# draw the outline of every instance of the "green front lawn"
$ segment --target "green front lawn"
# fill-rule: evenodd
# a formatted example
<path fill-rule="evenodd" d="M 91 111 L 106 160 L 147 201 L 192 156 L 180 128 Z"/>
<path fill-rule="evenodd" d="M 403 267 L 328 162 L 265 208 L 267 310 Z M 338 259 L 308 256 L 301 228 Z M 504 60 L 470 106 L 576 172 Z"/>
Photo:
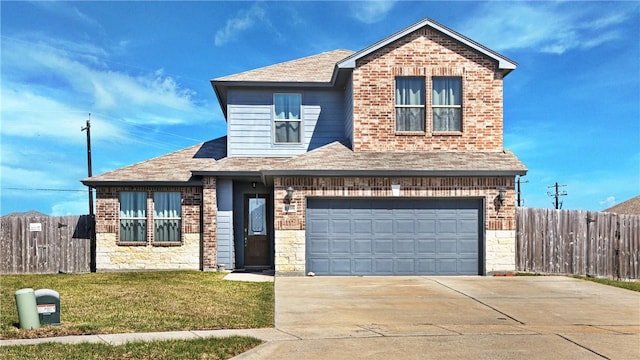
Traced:
<path fill-rule="evenodd" d="M 50 343 L 35 345 L 0 347 L 0 358 L 19 360 L 77 359 L 114 360 L 118 359 L 135 360 L 142 360 L 205 359 L 209 360 L 228 359 L 247 351 L 260 344 L 261 340 L 245 337 L 231 337 L 218 339 L 214 338 L 193 340 L 175 340 L 146 342 L 134 342 L 116 346 L 100 343 L 63 344 L 57 343 Z"/>
<path fill-rule="evenodd" d="M 224 273 L 189 271 L 155 271 L 149 272 L 32 275 L 2 275 L 0 282 L 0 338 L 26 338 L 69 335 L 214 329 L 231 329 L 272 327 L 274 323 L 274 296 L 273 283 L 258 283 L 223 281 Z M 36 330 L 19 330 L 14 292 L 22 288 L 48 288 L 59 292 L 61 305 L 61 326 L 46 326 Z"/>

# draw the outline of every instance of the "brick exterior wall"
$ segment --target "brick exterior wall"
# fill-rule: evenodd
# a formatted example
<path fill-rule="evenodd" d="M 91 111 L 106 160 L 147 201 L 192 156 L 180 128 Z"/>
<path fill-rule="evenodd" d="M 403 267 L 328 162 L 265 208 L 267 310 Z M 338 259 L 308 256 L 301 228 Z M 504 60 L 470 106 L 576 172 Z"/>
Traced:
<path fill-rule="evenodd" d="M 200 209 L 202 202 L 202 188 L 196 187 L 96 187 L 96 234 L 97 240 L 97 270 L 134 269 L 152 269 L 185 268 L 198 269 L 200 265 L 199 245 L 200 233 Z M 154 242 L 153 209 L 153 192 L 175 192 L 180 191 L 182 195 L 181 241 L 168 243 Z M 123 243 L 119 241 L 119 213 L 120 209 L 119 200 L 120 192 L 147 192 L 147 234 L 146 241 L 133 243 Z"/>
<path fill-rule="evenodd" d="M 203 180 L 203 233 L 202 262 L 203 270 L 208 271 L 216 270 L 217 264 L 217 199 L 216 188 L 217 182 L 215 177 L 204 177 Z"/>
<path fill-rule="evenodd" d="M 401 184 L 400 197 L 448 198 L 465 197 L 485 197 L 485 207 L 484 211 L 486 230 L 515 230 L 515 202 L 514 177 L 432 177 L 400 178 L 386 177 L 382 178 L 370 177 L 275 177 L 274 184 L 275 230 L 305 230 L 305 209 L 307 197 L 392 197 L 391 184 Z M 291 204 L 295 206 L 296 212 L 285 214 L 282 209 L 284 197 L 288 186 L 292 186 L 295 190 Z M 504 187 L 506 191 L 506 198 L 503 204 L 499 206 L 496 200 L 500 187 Z"/>
<path fill-rule="evenodd" d="M 358 61 L 353 73 L 353 150 L 358 151 L 501 151 L 503 146 L 503 92 L 501 75 L 496 70 L 496 65 L 492 59 L 474 51 L 438 32 L 427 27 L 418 30 L 387 46 L 372 53 Z M 454 76 L 462 78 L 462 132 L 452 133 L 434 133 L 432 128 L 431 99 L 431 76 Z M 421 133 L 396 133 L 395 120 L 395 76 L 425 76 L 425 93 L 426 132 Z"/>

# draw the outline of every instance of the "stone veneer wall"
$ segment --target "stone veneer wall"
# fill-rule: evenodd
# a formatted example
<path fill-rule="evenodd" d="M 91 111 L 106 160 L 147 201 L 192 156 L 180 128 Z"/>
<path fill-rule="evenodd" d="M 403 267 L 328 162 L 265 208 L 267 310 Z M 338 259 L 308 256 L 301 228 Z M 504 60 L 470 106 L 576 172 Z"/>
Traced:
<path fill-rule="evenodd" d="M 203 198 L 202 187 L 139 187 L 127 186 L 125 187 L 96 187 L 96 266 L 98 271 L 105 270 L 171 269 L 201 269 L 200 252 L 200 210 Z M 159 191 L 180 191 L 182 195 L 182 238 L 180 242 L 165 243 L 153 242 L 154 231 L 153 222 L 153 193 Z M 136 243 L 123 243 L 119 241 L 119 193 L 124 191 L 138 191 L 147 193 L 147 241 Z"/>
<path fill-rule="evenodd" d="M 428 177 L 398 178 L 388 177 L 382 178 L 360 177 L 276 177 L 274 181 L 275 247 L 275 273 L 286 274 L 305 274 L 305 235 L 306 197 L 392 197 L 391 184 L 401 184 L 400 197 L 447 198 L 463 197 L 472 198 L 484 198 L 485 244 L 486 272 L 515 270 L 515 204 L 514 177 Z M 295 212 L 284 214 L 283 209 L 283 200 L 290 185 L 295 189 L 291 205 L 297 208 Z M 496 200 L 501 187 L 506 188 L 506 199 L 501 206 Z"/>
<path fill-rule="evenodd" d="M 183 238 L 183 242 L 181 246 L 124 246 L 116 244 L 116 233 L 99 233 L 96 237 L 96 260 L 98 271 L 113 270 L 166 270 L 170 269 L 191 270 L 196 270 L 200 269 L 200 234 L 184 234 Z"/>

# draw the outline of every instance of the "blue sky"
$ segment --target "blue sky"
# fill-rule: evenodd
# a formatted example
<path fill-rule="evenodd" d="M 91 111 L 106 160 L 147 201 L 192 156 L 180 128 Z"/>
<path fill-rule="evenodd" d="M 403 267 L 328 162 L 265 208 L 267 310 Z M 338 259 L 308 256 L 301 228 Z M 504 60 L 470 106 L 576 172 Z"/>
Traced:
<path fill-rule="evenodd" d="M 79 180 L 87 176 L 85 122 L 91 112 L 93 174 L 98 174 L 225 135 L 226 126 L 209 79 L 336 49 L 359 50 L 426 17 L 433 19 L 518 62 L 520 66 L 504 80 L 505 147 L 514 151 L 529 169 L 522 195 L 527 207 L 553 207 L 546 187 L 558 181 L 569 195 L 562 198 L 564 209 L 601 210 L 640 194 L 640 2 L 412 2 L 406 1 L 338 2 L 0 2 L 1 15 L 1 204 L 0 213 L 34 210 L 53 215 L 87 214 L 87 192 Z"/>

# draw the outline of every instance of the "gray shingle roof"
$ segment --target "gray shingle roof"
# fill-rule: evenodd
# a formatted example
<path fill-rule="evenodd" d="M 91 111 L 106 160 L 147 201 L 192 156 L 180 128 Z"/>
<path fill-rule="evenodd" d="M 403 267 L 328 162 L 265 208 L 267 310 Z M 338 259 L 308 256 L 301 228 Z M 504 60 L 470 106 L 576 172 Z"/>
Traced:
<path fill-rule="evenodd" d="M 479 151 L 471 152 L 467 151 L 451 152 L 440 151 L 420 152 L 355 152 L 340 142 L 335 142 L 280 163 L 276 166 L 264 170 L 269 174 L 292 173 L 339 173 L 396 174 L 410 175 L 413 173 L 423 175 L 457 175 L 471 174 L 486 175 L 506 173 L 520 174 L 524 175 L 527 169 L 513 153 L 507 150 L 499 152 Z"/>
<path fill-rule="evenodd" d="M 527 169 L 511 151 L 495 152 L 354 152 L 347 146 L 339 142 L 335 142 L 306 153 L 290 158 L 264 157 L 226 157 L 226 137 L 222 137 L 146 161 L 82 180 L 85 185 L 106 185 L 122 183 L 142 184 L 149 183 L 199 183 L 192 175 L 258 175 L 262 173 L 268 176 L 281 175 L 308 175 L 394 176 L 455 176 L 524 175 Z"/>
<path fill-rule="evenodd" d="M 636 215 L 640 215 L 640 196 L 635 196 L 637 197 L 632 198 L 614 206 L 607 209 L 603 210 L 603 212 L 607 212 L 621 214 Z"/>
<path fill-rule="evenodd" d="M 167 183 L 178 182 L 188 182 L 192 180 L 192 171 L 196 170 L 210 168 L 218 159 L 226 158 L 226 136 L 180 150 L 158 157 L 88 178 L 81 180 L 86 185 L 128 182 L 163 182 Z"/>
<path fill-rule="evenodd" d="M 353 51 L 340 49 L 272 65 L 252 70 L 213 79 L 212 82 L 285 82 L 322 82 L 327 83 L 331 81 L 336 63 L 354 53 Z"/>

